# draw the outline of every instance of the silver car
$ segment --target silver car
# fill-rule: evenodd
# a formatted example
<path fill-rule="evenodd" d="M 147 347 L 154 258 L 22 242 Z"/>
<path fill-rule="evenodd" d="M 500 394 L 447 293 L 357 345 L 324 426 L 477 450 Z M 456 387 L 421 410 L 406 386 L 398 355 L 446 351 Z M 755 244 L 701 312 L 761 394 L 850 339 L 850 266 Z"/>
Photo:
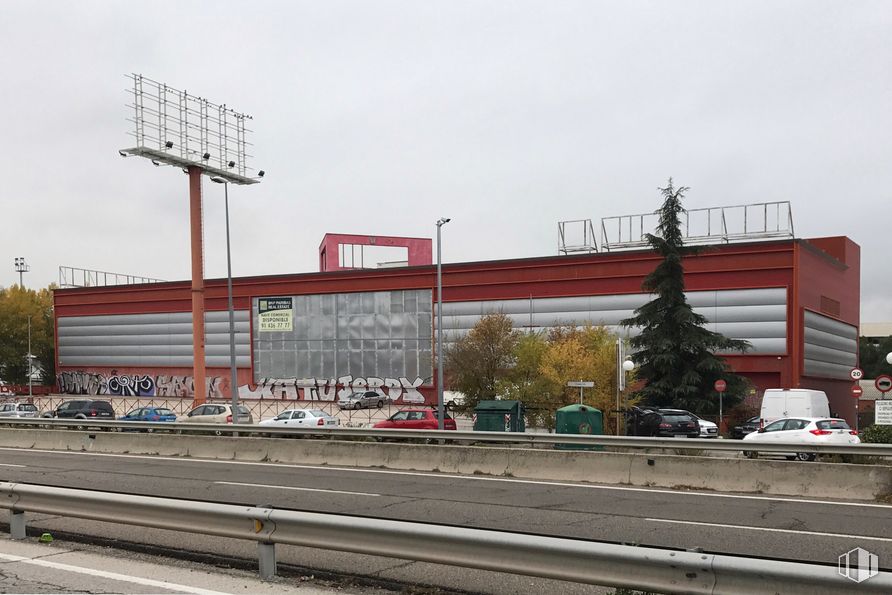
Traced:
<path fill-rule="evenodd" d="M 39 417 L 39 411 L 35 405 L 28 403 L 4 403 L 0 405 L 0 417 L 34 418 Z"/>
<path fill-rule="evenodd" d="M 356 392 L 344 397 L 339 398 L 337 404 L 340 409 L 350 409 L 373 408 L 373 407 L 382 408 L 388 400 L 384 395 L 375 391 L 365 391 L 363 392 Z"/>

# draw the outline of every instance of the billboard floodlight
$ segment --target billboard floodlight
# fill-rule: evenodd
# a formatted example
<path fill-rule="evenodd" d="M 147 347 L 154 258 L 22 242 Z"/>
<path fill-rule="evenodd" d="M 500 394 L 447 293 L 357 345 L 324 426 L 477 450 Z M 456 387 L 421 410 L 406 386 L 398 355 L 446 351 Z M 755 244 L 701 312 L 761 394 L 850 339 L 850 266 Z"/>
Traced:
<path fill-rule="evenodd" d="M 221 177 L 234 184 L 255 184 L 262 175 L 255 175 L 247 163 L 249 158 L 247 135 L 251 132 L 246 126 L 246 120 L 252 120 L 251 116 L 236 111 L 223 104 L 218 104 L 147 78 L 139 74 L 132 74 L 127 76 L 132 82 L 131 101 L 128 105 L 133 115 L 128 120 L 135 126 L 129 134 L 135 139 L 135 146 L 119 151 L 123 155 L 134 155 L 149 158 L 156 165 L 165 164 L 183 168 L 198 167 L 204 174 Z"/>

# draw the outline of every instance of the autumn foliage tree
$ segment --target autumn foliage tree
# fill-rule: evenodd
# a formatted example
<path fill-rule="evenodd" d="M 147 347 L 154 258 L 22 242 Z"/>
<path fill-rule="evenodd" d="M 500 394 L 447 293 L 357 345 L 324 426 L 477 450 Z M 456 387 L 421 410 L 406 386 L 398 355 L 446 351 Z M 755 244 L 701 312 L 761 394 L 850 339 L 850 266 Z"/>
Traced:
<path fill-rule="evenodd" d="M 499 313 L 483 316 L 468 334 L 453 344 L 445 353 L 445 370 L 448 388 L 464 393 L 464 408 L 473 410 L 481 400 L 495 399 L 498 395 L 497 387 L 499 380 L 503 379 L 514 364 L 515 350 L 520 339 L 520 333 L 514 330 L 511 319 L 503 314 Z"/>
<path fill-rule="evenodd" d="M 25 289 L 15 285 L 8 288 L 0 288 L 0 378 L 13 384 L 28 384 L 28 319 L 31 318 L 31 351 L 35 358 L 35 362 L 42 370 L 42 384 L 52 384 L 56 381 L 54 367 L 55 353 L 52 287 L 38 290 Z"/>

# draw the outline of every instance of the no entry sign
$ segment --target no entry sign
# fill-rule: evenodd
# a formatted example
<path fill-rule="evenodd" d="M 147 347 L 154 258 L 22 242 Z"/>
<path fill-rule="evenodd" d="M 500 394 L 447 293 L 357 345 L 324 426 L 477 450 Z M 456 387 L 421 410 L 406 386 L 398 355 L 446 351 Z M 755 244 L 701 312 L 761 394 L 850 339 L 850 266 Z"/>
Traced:
<path fill-rule="evenodd" d="M 714 384 L 714 388 L 717 392 L 721 393 L 725 392 L 725 391 L 727 387 L 726 381 L 719 379 L 720 380 L 716 380 Z"/>
<path fill-rule="evenodd" d="M 861 386 L 857 383 L 853 385 L 851 389 L 851 393 L 852 397 L 857 398 L 861 397 L 863 393 L 863 389 L 860 387 Z"/>

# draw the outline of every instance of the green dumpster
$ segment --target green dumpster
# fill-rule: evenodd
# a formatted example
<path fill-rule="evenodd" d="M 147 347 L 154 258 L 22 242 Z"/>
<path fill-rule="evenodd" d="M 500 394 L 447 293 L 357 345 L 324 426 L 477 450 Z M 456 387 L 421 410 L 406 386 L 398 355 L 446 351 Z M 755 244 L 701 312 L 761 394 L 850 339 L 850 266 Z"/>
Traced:
<path fill-rule="evenodd" d="M 474 431 L 507 432 L 525 432 L 524 407 L 523 402 L 516 400 L 488 400 L 479 402 L 474 412 Z"/>
<path fill-rule="evenodd" d="M 556 410 L 556 425 L 555 430 L 557 434 L 574 434 L 603 435 L 603 415 L 601 411 L 590 406 L 574 404 Z M 555 444 L 555 449 L 574 450 L 603 450 L 602 446 L 591 446 L 572 444 Z"/>

